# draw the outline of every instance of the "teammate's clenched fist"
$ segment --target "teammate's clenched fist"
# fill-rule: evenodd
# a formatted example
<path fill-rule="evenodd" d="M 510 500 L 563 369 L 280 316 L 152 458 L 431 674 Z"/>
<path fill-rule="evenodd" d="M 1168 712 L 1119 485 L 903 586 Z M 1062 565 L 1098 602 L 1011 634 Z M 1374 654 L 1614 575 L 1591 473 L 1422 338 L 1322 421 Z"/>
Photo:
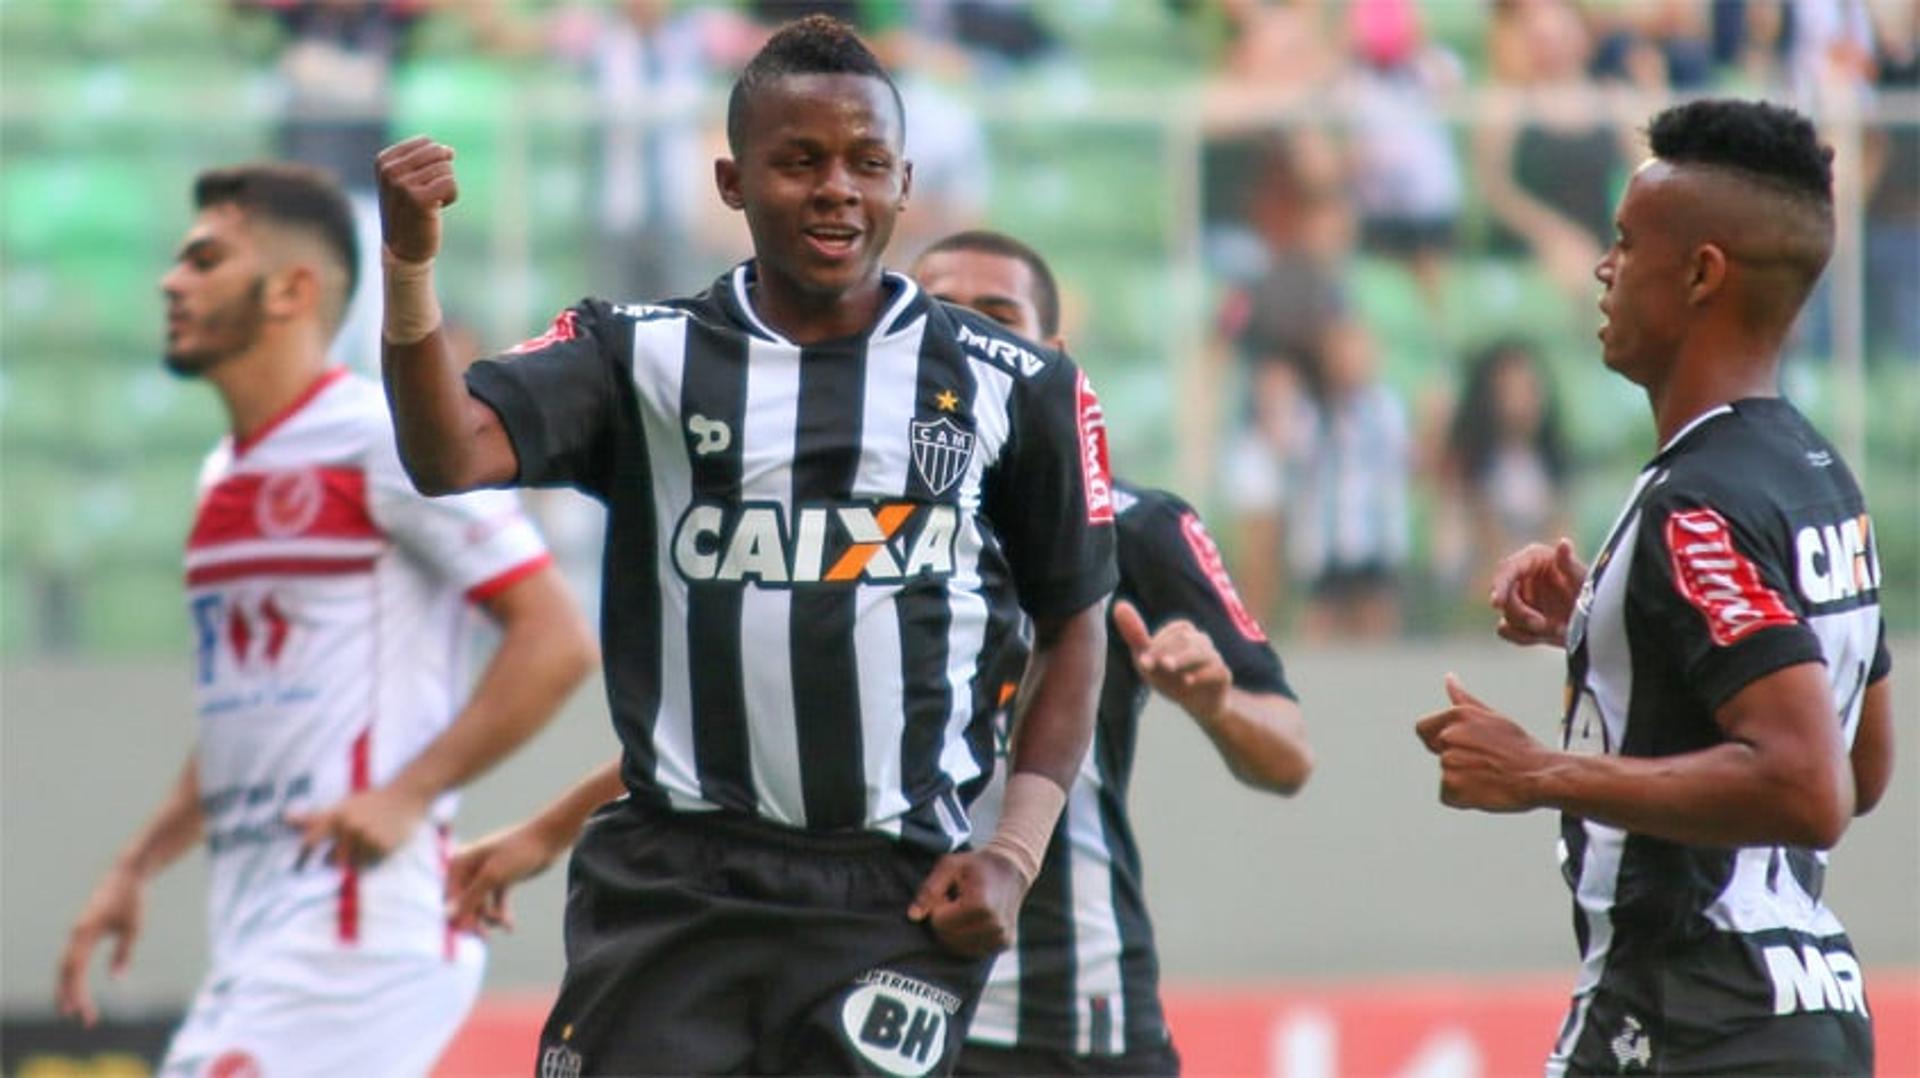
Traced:
<path fill-rule="evenodd" d="M 383 241 L 396 258 L 411 262 L 424 262 L 436 256 L 440 242 L 440 211 L 455 202 L 459 193 L 453 167 L 454 149 L 422 135 L 388 147 L 375 158 Z"/>

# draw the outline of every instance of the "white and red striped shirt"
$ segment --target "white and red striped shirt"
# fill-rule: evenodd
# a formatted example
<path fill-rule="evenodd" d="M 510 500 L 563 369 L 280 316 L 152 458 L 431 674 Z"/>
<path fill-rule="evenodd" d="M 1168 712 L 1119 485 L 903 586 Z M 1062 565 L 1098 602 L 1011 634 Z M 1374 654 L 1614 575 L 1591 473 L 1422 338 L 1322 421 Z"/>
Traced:
<path fill-rule="evenodd" d="M 197 516 L 185 550 L 188 604 L 197 644 L 200 786 L 212 875 L 210 925 L 216 967 L 348 946 L 374 952 L 452 953 L 443 912 L 444 832 L 456 806 L 453 794 L 441 799 L 414 840 L 372 870 L 356 872 L 313 863 L 296 870 L 297 834 L 283 822 L 285 814 L 327 807 L 351 792 L 383 784 L 446 728 L 464 701 L 468 679 L 463 652 L 472 627 L 470 606 L 542 567 L 550 556 L 513 495 L 495 490 L 439 499 L 419 495 L 402 472 L 382 391 L 369 381 L 335 368 L 251 439 L 222 441 L 202 469 Z"/>

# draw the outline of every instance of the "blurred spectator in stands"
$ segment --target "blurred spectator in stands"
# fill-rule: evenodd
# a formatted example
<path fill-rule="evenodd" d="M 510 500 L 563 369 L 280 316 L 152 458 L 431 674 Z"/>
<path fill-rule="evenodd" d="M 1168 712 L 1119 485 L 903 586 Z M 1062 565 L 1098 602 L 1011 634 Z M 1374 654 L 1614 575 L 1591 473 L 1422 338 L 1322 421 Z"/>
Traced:
<path fill-rule="evenodd" d="M 913 189 L 907 210 L 897 219 L 893 242 L 901 263 L 935 239 L 983 224 L 991 190 L 992 154 L 985 128 L 963 89 L 977 63 L 969 53 L 956 53 L 948 42 L 906 26 L 873 41 L 876 54 L 894 75 L 908 115 L 913 118 L 905 133 L 904 154 L 913 166 Z"/>
<path fill-rule="evenodd" d="M 1579 13 L 1568 0 L 1495 0 L 1489 31 L 1489 53 L 1495 93 L 1488 113 L 1475 133 L 1474 158 L 1476 178 L 1495 224 L 1491 247 L 1499 254 L 1531 253 L 1564 291 L 1582 305 L 1590 305 L 1597 289 L 1591 272 L 1611 238 L 1615 182 L 1633 156 L 1631 133 L 1614 123 L 1609 92 L 1586 76 L 1592 45 Z"/>
<path fill-rule="evenodd" d="M 1438 316 L 1446 255 L 1452 251 L 1462 198 L 1459 162 L 1450 130 L 1438 109 L 1438 101 L 1461 84 L 1465 73 L 1456 55 L 1424 41 L 1414 0 L 1354 0 L 1349 10 L 1349 39 L 1357 61 L 1343 97 L 1349 104 L 1354 203 L 1360 219 L 1361 244 L 1366 250 L 1404 261 L 1412 271 L 1429 309 Z"/>
<path fill-rule="evenodd" d="M 1781 70 L 1786 32 L 1788 0 L 1712 0 L 1711 15 L 1713 58 L 1723 71 L 1723 89 L 1730 92 L 1760 93 L 1783 84 Z"/>
<path fill-rule="evenodd" d="M 1284 513 L 1289 500 L 1289 463 L 1302 453 L 1301 402 L 1312 392 L 1325 364 L 1322 355 L 1349 312 L 1341 280 L 1344 262 L 1351 250 L 1351 224 L 1340 194 L 1341 177 L 1337 155 L 1323 135 L 1305 130 L 1272 138 L 1245 194 L 1248 225 L 1261 242 L 1262 267 L 1248 280 L 1229 289 L 1219 315 L 1202 385 L 1196 388 L 1191 429 L 1206 435 L 1230 429 L 1221 475 L 1224 499 L 1232 515 L 1234 574 L 1244 599 L 1259 618 L 1276 617 L 1283 595 Z M 1214 410 L 1227 400 L 1243 400 L 1242 414 L 1221 419 Z"/>
<path fill-rule="evenodd" d="M 1231 125 L 1243 122 L 1242 113 L 1292 104 L 1334 82 L 1344 60 L 1327 0 L 1219 0 L 1212 12 L 1223 22 L 1224 46 L 1209 94 L 1208 115 L 1215 124 Z"/>
<path fill-rule="evenodd" d="M 1714 46 L 1711 8 L 1698 0 L 1613 0 L 1587 4 L 1598 43 L 1589 72 L 1602 79 L 1618 79 L 1649 93 L 1701 91 L 1711 83 L 1714 72 Z"/>
<path fill-rule="evenodd" d="M 1437 453 L 1432 553 L 1436 577 L 1482 603 L 1494 564 L 1506 553 L 1528 543 L 1568 533 L 1567 494 L 1568 462 L 1555 399 L 1545 367 L 1531 342 L 1505 338 L 1482 349 L 1469 361 L 1463 386 Z"/>
<path fill-rule="evenodd" d="M 1858 107 L 1870 96 L 1874 75 L 1875 48 L 1872 17 L 1867 0 L 1793 0 L 1788 10 L 1786 72 L 1794 96 L 1815 115 L 1844 101 Z"/>
<path fill-rule="evenodd" d="M 548 32 L 553 50 L 589 76 L 600 121 L 595 228 L 594 280 L 606 281 L 614 296 L 632 298 L 691 293 L 718 273 L 733 253 L 700 249 L 695 224 L 711 200 L 709 134 L 701 123 L 703 108 L 719 75 L 750 57 L 760 38 L 750 21 L 729 10 L 676 4 L 669 0 L 621 0 L 610 7 L 573 5 L 554 20 Z"/>
<path fill-rule="evenodd" d="M 1412 454 L 1405 407 L 1380 376 L 1373 341 L 1357 320 L 1341 319 L 1332 326 L 1320 354 L 1321 365 L 1311 392 L 1296 397 L 1291 465 L 1299 480 L 1288 500 L 1291 560 L 1295 576 L 1308 590 L 1300 631 L 1307 640 L 1382 639 L 1398 635 L 1401 625 L 1400 585 L 1408 555 L 1408 492 Z"/>
<path fill-rule="evenodd" d="M 281 104 L 275 134 L 277 157 L 322 168 L 338 177 L 354 205 L 361 257 L 360 281 L 378 281 L 380 245 L 373 171 L 374 156 L 394 139 L 390 126 L 396 70 L 408 57 L 413 35 L 427 16 L 441 10 L 464 18 L 477 46 L 498 46 L 507 32 L 496 0 L 232 0 L 237 10 L 268 15 L 282 28 L 283 38 L 273 67 Z M 380 327 L 378 289 L 359 288 L 331 349 L 335 360 L 368 372 L 377 371 Z"/>
<path fill-rule="evenodd" d="M 1869 349 L 1874 356 L 1896 356 L 1920 364 L 1920 128 L 1909 122 L 1890 124 L 1877 130 L 1869 146 L 1868 198 L 1866 208 L 1866 312 Z M 1911 0 L 1894 0 L 1874 7 L 1877 48 L 1877 86 L 1884 91 L 1920 93 L 1920 5 Z"/>

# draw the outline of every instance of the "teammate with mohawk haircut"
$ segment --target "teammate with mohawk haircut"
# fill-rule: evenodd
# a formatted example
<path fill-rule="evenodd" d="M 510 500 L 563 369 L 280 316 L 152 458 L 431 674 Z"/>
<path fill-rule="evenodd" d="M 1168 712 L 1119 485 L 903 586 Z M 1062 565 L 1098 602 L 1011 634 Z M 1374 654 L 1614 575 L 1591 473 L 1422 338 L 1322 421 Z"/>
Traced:
<path fill-rule="evenodd" d="M 1778 393 L 1780 346 L 1833 250 L 1830 155 L 1804 117 L 1774 105 L 1710 99 L 1665 110 L 1650 123 L 1651 158 L 1635 173 L 1616 215 L 1617 238 L 1598 266 L 1604 363 L 1647 391 L 1661 443 L 1591 568 L 1578 562 L 1569 541 L 1521 549 L 1497 570 L 1491 598 L 1506 640 L 1565 646 L 1569 671 L 1560 750 L 1547 750 L 1448 677 L 1451 706 L 1418 722 L 1418 734 L 1441 761 L 1441 799 L 1450 806 L 1503 812 L 1559 808 L 1563 873 L 1574 892 L 1582 971 L 1547 1073 L 1870 1075 L 1874 1041 L 1860 967 L 1842 925 L 1821 900 L 1829 847 L 1884 794 L 1891 774 L 1891 697 L 1877 549 L 1862 493 L 1836 450 Z"/>
<path fill-rule="evenodd" d="M 714 165 L 721 200 L 745 215 L 756 254 L 698 296 L 643 304 L 586 300 L 562 313 L 545 334 L 461 374 L 443 343 L 430 278 L 443 210 L 457 195 L 449 148 L 418 138 L 387 149 L 379 162 L 388 291 L 385 368 L 402 456 L 419 486 L 434 493 L 508 484 L 576 486 L 609 505 L 603 632 L 607 684 L 628 796 L 594 814 L 572 855 L 567 923 L 568 968 L 541 1040 L 542 1073 L 943 1073 L 951 1069 L 993 951 L 1005 948 L 1090 738 L 1105 649 L 1103 601 L 1114 585 L 1114 496 L 1098 399 L 1066 357 L 1020 339 L 988 319 L 942 306 L 879 262 L 910 189 L 901 103 L 888 74 L 844 23 L 812 16 L 781 27 L 741 74 L 728 103 L 729 156 Z M 977 846 L 961 792 L 993 769 L 994 661 L 1016 626 L 1015 602 L 1034 622 L 1036 647 L 1010 755 L 1006 805 L 996 830 Z"/>

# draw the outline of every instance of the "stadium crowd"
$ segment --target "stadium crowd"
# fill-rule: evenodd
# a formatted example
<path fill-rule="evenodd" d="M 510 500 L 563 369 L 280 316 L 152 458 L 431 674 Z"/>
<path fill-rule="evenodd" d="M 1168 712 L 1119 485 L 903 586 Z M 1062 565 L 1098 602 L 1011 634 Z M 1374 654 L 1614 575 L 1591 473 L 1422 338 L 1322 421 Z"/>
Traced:
<path fill-rule="evenodd" d="M 326 166 L 346 182 L 362 221 L 363 278 L 373 273 L 371 155 L 384 140 L 430 122 L 450 132 L 492 212 L 449 279 L 450 316 L 473 355 L 498 347 L 586 285 L 637 296 L 689 290 L 741 255 L 745 237 L 699 182 L 717 151 L 719 90 L 780 19 L 818 9 L 852 21 L 903 79 L 916 188 L 894 250 L 900 260 L 961 226 L 1002 226 L 1054 250 L 1066 286 L 1064 336 L 1108 389 L 1120 459 L 1217 510 L 1229 559 L 1255 611 L 1310 638 L 1444 631 L 1470 626 L 1494 556 L 1517 540 L 1604 527 L 1609 503 L 1584 480 L 1632 467 L 1644 442 L 1632 401 L 1591 363 L 1592 273 L 1652 101 L 1714 90 L 1762 93 L 1832 115 L 1896 104 L 1859 138 L 1861 309 L 1826 285 L 1799 330 L 1792 371 L 1818 411 L 1841 397 L 1829 365 L 1857 313 L 1866 371 L 1869 457 L 1909 463 L 1916 443 L 1890 419 L 1913 400 L 1920 332 L 1920 117 L 1912 113 L 1920 14 L 1902 0 L 1499 0 L 1429 3 L 1412 0 L 1162 0 L 1101 7 L 1001 1 L 743 0 L 739 3 L 239 0 L 229 5 L 9 5 L 0 12 L 14 64 L 6 119 L 9 300 L 3 423 L 15 492 L 48 501 L 43 516 L 7 527 L 5 641 L 12 651 L 153 650 L 173 637 L 160 605 L 181 510 L 165 495 L 184 481 L 209 414 L 152 373 L 112 392 L 125 419 L 98 431 L 48 424 L 43 401 L 91 396 L 105 380 L 76 361 L 76 344 L 104 365 L 144 363 L 150 292 L 107 264 L 131 234 L 151 246 L 165 215 L 123 195 L 129 160 L 182 172 L 204 159 L 279 156 Z M 600 518 L 584 499 L 540 493 L 535 507 L 582 596 L 594 594 Z M 377 306 L 362 292 L 336 353 L 363 371 L 375 366 Z M 79 278 L 127 293 L 35 302 Z M 90 192 L 124 203 L 60 232 Z M 1889 528 L 1888 560 L 1914 562 L 1920 536 Z M 64 89 L 87 122 L 81 133 L 55 131 Z M 188 136 L 170 140 L 109 138 L 140 126 Z"/>

